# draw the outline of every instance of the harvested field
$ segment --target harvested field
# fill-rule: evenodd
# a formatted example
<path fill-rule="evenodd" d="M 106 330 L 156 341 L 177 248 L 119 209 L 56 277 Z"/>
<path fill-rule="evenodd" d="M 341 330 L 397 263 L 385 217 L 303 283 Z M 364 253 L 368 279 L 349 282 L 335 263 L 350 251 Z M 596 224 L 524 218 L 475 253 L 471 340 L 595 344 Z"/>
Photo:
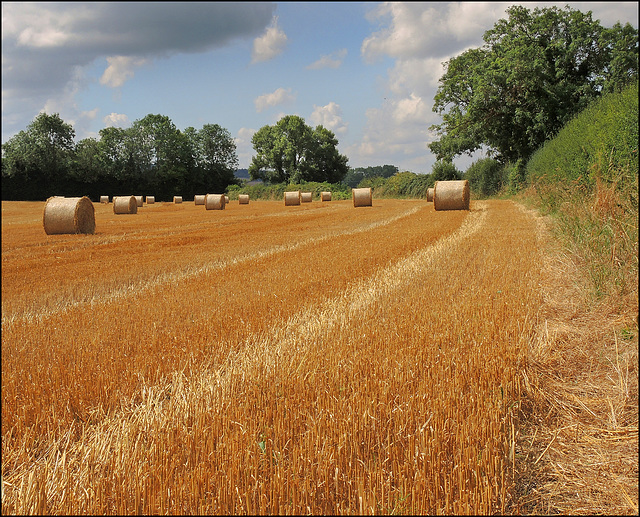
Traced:
<path fill-rule="evenodd" d="M 45 235 L 41 228 L 43 203 L 2 202 L 2 513 L 80 514 L 183 513 L 196 514 L 501 513 L 518 512 L 523 455 L 520 432 L 529 347 L 539 340 L 539 312 L 543 304 L 543 238 L 535 218 L 510 201 L 472 201 L 469 211 L 436 211 L 428 201 L 383 199 L 366 210 L 354 210 L 351 200 L 304 204 L 292 211 L 280 201 L 257 201 L 208 214 L 195 204 L 154 203 L 132 218 L 118 217 L 108 205 L 95 204 L 95 235 Z"/>

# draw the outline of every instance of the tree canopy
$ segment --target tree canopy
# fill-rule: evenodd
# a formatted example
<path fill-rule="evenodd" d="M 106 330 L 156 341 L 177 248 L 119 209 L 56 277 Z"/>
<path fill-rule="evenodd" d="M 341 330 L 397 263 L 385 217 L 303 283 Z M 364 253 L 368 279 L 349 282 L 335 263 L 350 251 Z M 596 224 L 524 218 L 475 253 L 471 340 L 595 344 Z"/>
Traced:
<path fill-rule="evenodd" d="M 2 145 L 2 199 L 45 199 L 52 195 L 88 195 L 95 199 L 106 192 L 114 194 L 129 194 L 137 192 L 149 192 L 159 199 L 169 199 L 174 195 L 192 196 L 196 193 L 223 193 L 229 184 L 237 183 L 234 173 L 238 166 L 235 142 L 227 130 L 216 124 L 205 124 L 199 131 L 190 126 L 182 133 L 166 115 L 150 114 L 136 121 L 127 129 L 108 127 L 99 131 L 99 139 L 87 138 L 74 144 L 75 133 L 71 125 L 64 123 L 58 114 L 40 113 L 25 130 L 21 131 Z"/>
<path fill-rule="evenodd" d="M 470 155 L 484 145 L 503 161 L 525 160 L 548 139 L 554 135 L 573 117 L 604 91 L 620 89 L 638 75 L 638 31 L 629 24 L 604 29 L 597 20 L 592 20 L 591 11 L 584 13 L 566 6 L 563 10 L 556 7 L 530 9 L 515 4 L 507 9 L 508 18 L 500 20 L 484 34 L 483 47 L 470 49 L 448 61 L 434 100 L 433 110 L 442 116 L 442 123 L 430 127 L 441 137 L 428 145 L 437 158 L 451 160 L 454 156 L 466 153 Z"/>
<path fill-rule="evenodd" d="M 333 183 L 341 181 L 348 171 L 346 156 L 339 154 L 337 147 L 338 141 L 333 132 L 318 124 L 315 129 L 307 126 L 303 118 L 296 115 L 289 115 L 282 118 L 273 126 L 265 125 L 253 135 L 252 142 L 256 153 L 249 167 L 250 179 L 260 179 L 272 183 L 297 183 L 304 181 L 328 182 Z"/>

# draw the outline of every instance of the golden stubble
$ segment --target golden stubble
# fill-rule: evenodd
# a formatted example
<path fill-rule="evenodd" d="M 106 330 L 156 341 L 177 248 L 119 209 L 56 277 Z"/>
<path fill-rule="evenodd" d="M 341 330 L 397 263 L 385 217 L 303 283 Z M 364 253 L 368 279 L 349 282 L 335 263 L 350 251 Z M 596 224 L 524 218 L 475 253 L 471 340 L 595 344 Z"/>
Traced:
<path fill-rule="evenodd" d="M 287 248 L 275 248 L 276 235 L 263 235 L 259 248 L 265 253 L 218 269 L 203 270 L 201 262 L 178 282 L 139 279 L 143 294 L 114 297 L 110 289 L 95 303 L 78 304 L 72 296 L 71 307 L 36 319 L 22 315 L 3 325 L 3 511 L 10 512 L 143 513 L 493 513 L 511 509 L 516 455 L 520 377 L 539 301 L 535 221 L 508 202 L 473 202 L 470 212 L 435 212 L 428 204 L 383 200 L 384 207 L 333 209 L 334 218 L 306 219 L 308 214 L 269 215 L 273 234 L 298 226 L 297 240 Z M 30 377 L 39 379 L 28 386 L 33 396 L 15 389 Z M 179 276 L 183 262 L 177 259 L 172 273 Z M 5 360 L 9 347 L 20 350 Z M 48 376 L 40 370 L 48 363 Z"/>

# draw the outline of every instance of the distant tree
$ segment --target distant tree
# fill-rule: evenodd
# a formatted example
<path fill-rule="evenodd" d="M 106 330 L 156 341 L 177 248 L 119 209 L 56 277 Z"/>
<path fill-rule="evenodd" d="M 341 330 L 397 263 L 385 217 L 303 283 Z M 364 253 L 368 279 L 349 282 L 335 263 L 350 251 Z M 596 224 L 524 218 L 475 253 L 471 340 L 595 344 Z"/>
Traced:
<path fill-rule="evenodd" d="M 438 159 L 450 159 L 462 153 L 471 154 L 483 145 L 496 152 L 496 157 L 502 162 L 526 159 L 605 89 L 616 88 L 638 75 L 638 32 L 628 24 L 607 30 L 591 18 L 591 12 L 583 13 L 567 6 L 563 9 L 553 7 L 531 10 L 515 4 L 507 9 L 508 18 L 499 20 L 491 30 L 484 33 L 484 47 L 468 50 L 448 61 L 434 100 L 433 110 L 442 116 L 443 122 L 430 127 L 441 137 L 428 145 Z"/>
<path fill-rule="evenodd" d="M 223 193 L 230 184 L 238 184 L 234 174 L 238 166 L 238 160 L 235 143 L 229 131 L 216 124 L 206 124 L 200 130 L 196 130 L 192 127 L 187 128 L 184 133 L 192 152 L 194 167 L 189 179 L 194 192 L 209 193 Z"/>
<path fill-rule="evenodd" d="M 59 194 L 69 172 L 74 150 L 74 142 L 75 132 L 72 126 L 64 122 L 57 113 L 50 115 L 41 112 L 29 125 L 25 131 L 21 131 L 2 145 L 3 160 L 2 175 L 12 179 L 14 185 L 22 184 L 25 189 L 25 195 L 33 199 L 44 199 L 49 196 Z"/>
<path fill-rule="evenodd" d="M 263 126 L 253 135 L 252 142 L 256 153 L 249 167 L 250 179 L 260 179 L 272 183 L 298 183 L 302 181 L 323 181 L 334 182 L 341 181 L 348 171 L 347 158 L 337 152 L 337 140 L 333 132 L 320 125 L 313 129 L 305 124 L 304 119 L 295 115 L 288 115 L 279 120 L 275 126 Z"/>
<path fill-rule="evenodd" d="M 439 160 L 432 165 L 431 180 L 433 182 L 438 181 L 459 180 L 462 178 L 462 174 L 455 166 L 452 162 L 445 160 Z"/>
<path fill-rule="evenodd" d="M 143 118 L 135 121 L 130 130 L 131 137 L 133 141 L 132 154 L 136 167 L 141 175 L 140 182 L 141 188 L 151 189 L 158 192 L 161 197 L 168 197 L 175 195 L 182 195 L 187 181 L 187 174 L 192 165 L 193 156 L 187 140 L 167 116 L 150 114 Z"/>

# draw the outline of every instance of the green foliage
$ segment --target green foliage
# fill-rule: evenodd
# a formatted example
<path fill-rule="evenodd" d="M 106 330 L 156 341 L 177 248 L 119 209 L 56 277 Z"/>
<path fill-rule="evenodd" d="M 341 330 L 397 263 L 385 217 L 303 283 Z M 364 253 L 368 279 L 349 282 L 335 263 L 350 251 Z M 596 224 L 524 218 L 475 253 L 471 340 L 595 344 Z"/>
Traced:
<path fill-rule="evenodd" d="M 431 175 L 417 174 L 407 171 L 405 172 L 399 172 L 388 178 L 382 178 L 378 177 L 375 181 L 371 180 L 364 180 L 359 186 L 373 186 L 375 198 L 426 198 L 427 189 L 433 186 L 433 179 Z M 367 183 L 372 183 L 371 185 L 367 185 Z"/>
<path fill-rule="evenodd" d="M 337 150 L 338 142 L 333 132 L 320 125 L 313 129 L 305 124 L 304 119 L 295 115 L 289 115 L 282 118 L 273 126 L 264 126 L 257 131 L 252 138 L 252 143 L 256 152 L 249 167 L 250 179 L 260 179 L 270 183 L 310 181 L 320 181 L 339 182 L 346 176 L 348 169 L 346 156 L 340 155 Z"/>
<path fill-rule="evenodd" d="M 638 79 L 638 31 L 629 25 L 605 29 L 591 18 L 591 12 L 582 13 L 567 6 L 563 10 L 556 7 L 530 10 L 516 5 L 507 9 L 508 19 L 500 19 L 491 30 L 484 33 L 484 47 L 469 50 L 448 61 L 436 95 L 433 110 L 442 116 L 443 123 L 430 127 L 441 136 L 428 146 L 439 159 L 449 159 L 463 153 L 470 153 L 484 145 L 495 151 L 501 162 L 526 160 L 548 139 L 552 137 L 577 113 L 583 110 L 590 101 L 600 95 L 602 90 L 617 89 L 631 80 Z"/>
<path fill-rule="evenodd" d="M 382 166 L 377 166 L 361 167 L 349 169 L 348 173 L 342 181 L 346 184 L 354 188 L 358 186 L 365 178 L 370 179 L 375 177 L 388 178 L 392 176 L 398 172 L 398 167 L 391 165 L 384 165 Z"/>
<path fill-rule="evenodd" d="M 457 169 L 453 163 L 447 160 L 438 160 L 433 164 L 431 175 L 433 182 L 437 181 L 458 180 L 462 179 L 462 173 Z"/>
<path fill-rule="evenodd" d="M 476 197 L 486 197 L 494 195 L 501 191 L 506 182 L 505 167 L 501 163 L 494 159 L 490 158 L 484 158 L 476 161 L 471 164 L 465 173 L 464 178 L 469 181 L 470 188 Z"/>
<path fill-rule="evenodd" d="M 609 93 L 594 102 L 562 129 L 554 139 L 548 142 L 534 154 L 526 167 L 527 180 L 531 185 L 526 198 L 544 213 L 552 214 L 558 236 L 590 276 L 596 298 L 613 295 L 637 297 L 638 275 L 638 82 L 617 93 Z"/>
<path fill-rule="evenodd" d="M 100 139 L 87 138 L 74 145 L 75 133 L 72 126 L 63 122 L 58 114 L 50 115 L 41 112 L 25 131 L 21 131 L 2 145 L 2 199 L 45 199 L 53 195 L 86 195 L 96 200 L 106 192 L 115 193 L 152 192 L 157 200 L 170 199 L 174 195 L 192 196 L 197 193 L 223 192 L 229 184 L 237 183 L 234 173 L 238 165 L 235 142 L 227 130 L 216 124 L 206 124 L 200 131 L 190 127 L 181 133 L 167 116 L 150 114 L 135 122 L 127 129 L 110 127 L 99 130 Z"/>
<path fill-rule="evenodd" d="M 609 180 L 607 170 L 629 170 L 629 179 L 622 178 L 618 181 L 629 182 L 638 174 L 638 82 L 618 93 L 606 94 L 594 102 L 565 126 L 554 139 L 548 142 L 531 157 L 526 168 L 527 182 L 536 188 L 548 210 L 554 211 L 561 202 L 562 196 L 558 196 L 558 187 L 569 189 L 579 188 L 591 193 L 595 187 L 599 175 L 604 174 L 604 179 Z"/>

